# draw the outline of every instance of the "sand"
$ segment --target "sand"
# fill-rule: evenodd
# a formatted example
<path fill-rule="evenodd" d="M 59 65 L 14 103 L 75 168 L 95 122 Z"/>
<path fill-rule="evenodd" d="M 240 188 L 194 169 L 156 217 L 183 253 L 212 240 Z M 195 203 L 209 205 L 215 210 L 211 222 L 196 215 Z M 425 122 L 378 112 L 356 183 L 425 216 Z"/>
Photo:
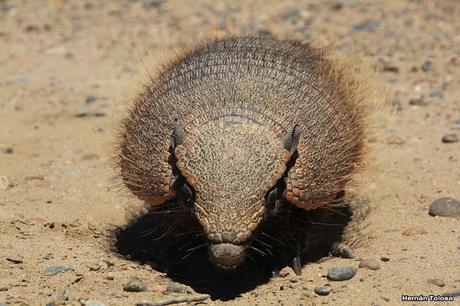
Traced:
<path fill-rule="evenodd" d="M 373 144 L 372 170 L 363 179 L 359 192 L 368 196 L 372 210 L 368 218 L 368 241 L 354 251 L 357 257 L 379 261 L 380 270 L 358 269 L 357 275 L 350 280 L 339 282 L 329 281 L 324 277 L 329 267 L 359 266 L 356 259 L 332 258 L 304 265 L 302 276 L 272 277 L 263 283 L 237 293 L 214 285 L 226 283 L 224 277 L 215 283 L 192 287 L 195 292 L 211 294 L 204 304 L 255 305 L 399 305 L 402 295 L 435 295 L 460 291 L 460 219 L 429 216 L 428 207 L 434 200 L 444 197 L 460 198 L 460 142 L 442 143 L 442 136 L 460 133 L 460 5 L 455 1 L 231 1 L 114 1 L 110 2 L 50 0 L 46 1 L 0 1 L 0 305 L 44 305 L 48 303 L 78 305 L 94 299 L 109 305 L 133 305 L 141 301 L 188 295 L 188 293 L 168 293 L 164 290 L 175 279 L 147 264 L 121 257 L 114 247 L 113 231 L 129 223 L 134 215 L 142 210 L 142 202 L 114 190 L 111 178 L 116 174 L 109 165 L 117 126 L 129 104 L 129 96 L 141 70 L 141 61 L 148 55 L 153 63 L 161 62 L 181 46 L 220 30 L 266 34 L 308 41 L 334 50 L 336 55 L 352 57 L 356 63 L 376 72 L 375 79 L 385 95 L 386 112 L 380 116 L 382 121 Z M 122 286 L 132 277 L 138 277 L 149 289 L 144 292 L 126 292 Z M 328 282 L 334 290 L 327 296 L 318 296 L 312 289 Z M 45 270 L 53 265 L 69 268 L 54 275 L 47 275 Z M 443 281 L 442 287 L 428 282 L 435 277 Z M 459 298 L 442 306 L 460 302 Z"/>

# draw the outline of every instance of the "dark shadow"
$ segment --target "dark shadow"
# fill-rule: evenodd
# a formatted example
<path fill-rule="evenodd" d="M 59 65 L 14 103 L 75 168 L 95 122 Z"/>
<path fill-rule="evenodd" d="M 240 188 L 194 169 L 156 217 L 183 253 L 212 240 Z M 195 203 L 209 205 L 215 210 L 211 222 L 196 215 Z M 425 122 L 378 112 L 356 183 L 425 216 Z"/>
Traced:
<path fill-rule="evenodd" d="M 164 272 L 173 280 L 190 286 L 197 292 L 210 294 L 211 299 L 230 300 L 268 281 L 274 271 L 291 264 L 293 258 L 300 252 L 303 264 L 313 262 L 328 255 L 334 242 L 341 241 L 344 230 L 352 216 L 351 205 L 344 200 L 342 192 L 336 200 L 325 208 L 314 210 L 309 212 L 287 203 L 283 203 L 284 210 L 278 211 L 276 217 L 271 217 L 261 223 L 249 243 L 246 262 L 235 271 L 228 273 L 215 268 L 208 258 L 208 243 L 190 208 L 173 201 L 154 209 L 132 221 L 128 226 L 115 232 L 115 251 L 127 258 L 150 266 L 159 271 Z"/>

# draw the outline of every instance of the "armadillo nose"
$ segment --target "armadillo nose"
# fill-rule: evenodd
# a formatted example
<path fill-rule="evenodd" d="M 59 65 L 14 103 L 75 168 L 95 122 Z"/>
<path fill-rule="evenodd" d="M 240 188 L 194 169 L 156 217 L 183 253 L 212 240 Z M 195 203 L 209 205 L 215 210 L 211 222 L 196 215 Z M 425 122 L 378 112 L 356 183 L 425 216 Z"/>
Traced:
<path fill-rule="evenodd" d="M 244 260 L 245 256 L 244 247 L 240 245 L 236 245 L 231 243 L 221 243 L 219 244 L 211 244 L 209 249 L 211 261 L 218 267 L 226 270 L 230 270 L 235 268 L 241 264 Z"/>

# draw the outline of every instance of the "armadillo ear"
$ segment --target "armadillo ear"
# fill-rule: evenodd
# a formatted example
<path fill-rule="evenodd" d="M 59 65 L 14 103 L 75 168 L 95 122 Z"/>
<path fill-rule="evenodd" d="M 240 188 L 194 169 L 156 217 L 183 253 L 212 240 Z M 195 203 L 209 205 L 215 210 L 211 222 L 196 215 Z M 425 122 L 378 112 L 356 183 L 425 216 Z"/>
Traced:
<path fill-rule="evenodd" d="M 283 143 L 286 150 L 290 152 L 290 156 L 292 156 L 296 150 L 300 139 L 301 134 L 301 130 L 299 124 L 295 124 L 285 135 L 283 139 Z"/>
<path fill-rule="evenodd" d="M 178 145 L 182 144 L 185 136 L 185 132 L 181 124 L 178 120 L 179 119 L 175 119 L 175 120 L 172 124 L 172 135 L 174 147 L 175 147 Z"/>

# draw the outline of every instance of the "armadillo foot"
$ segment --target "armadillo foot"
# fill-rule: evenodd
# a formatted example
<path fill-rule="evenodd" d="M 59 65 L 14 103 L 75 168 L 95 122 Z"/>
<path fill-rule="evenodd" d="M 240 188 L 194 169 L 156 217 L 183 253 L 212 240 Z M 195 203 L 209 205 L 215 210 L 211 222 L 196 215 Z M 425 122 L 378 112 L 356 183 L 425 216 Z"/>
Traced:
<path fill-rule="evenodd" d="M 293 270 L 297 276 L 302 274 L 302 270 L 301 263 L 300 254 L 297 254 L 297 256 L 293 258 L 292 262 L 292 266 Z"/>

